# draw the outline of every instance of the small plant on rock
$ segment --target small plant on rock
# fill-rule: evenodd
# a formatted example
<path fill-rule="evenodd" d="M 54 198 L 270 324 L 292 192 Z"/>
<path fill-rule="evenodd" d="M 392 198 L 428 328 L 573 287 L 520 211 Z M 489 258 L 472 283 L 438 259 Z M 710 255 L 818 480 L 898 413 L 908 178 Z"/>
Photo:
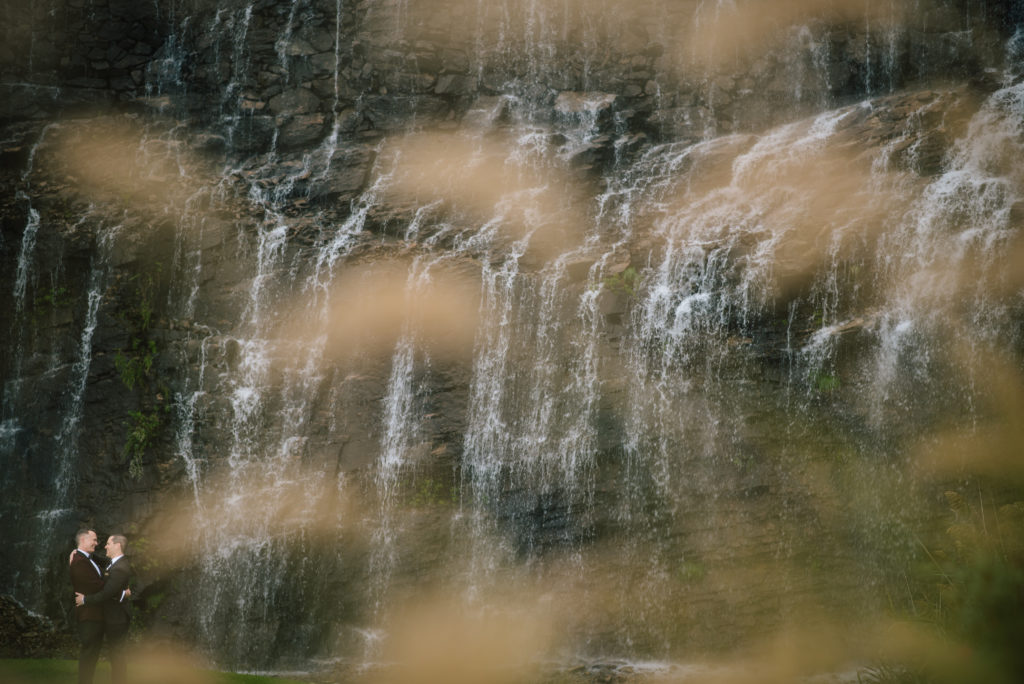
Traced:
<path fill-rule="evenodd" d="M 142 475 L 142 459 L 153 440 L 161 424 L 160 415 L 155 410 L 148 414 L 141 411 L 129 411 L 128 431 L 122 454 L 123 459 L 128 463 L 129 475 L 137 480 Z"/>
<path fill-rule="evenodd" d="M 636 294 L 641 278 L 635 267 L 630 266 L 620 273 L 606 277 L 603 282 L 605 288 L 614 293 L 632 296 Z"/>
<path fill-rule="evenodd" d="M 156 363 L 159 351 L 156 341 L 150 337 L 150 327 L 154 320 L 157 278 L 161 270 L 158 263 L 154 271 L 136 275 L 128 281 L 134 285 L 128 304 L 118 315 L 131 331 L 130 349 L 118 349 L 113 362 L 122 383 L 127 389 L 137 391 L 139 399 L 139 409 L 130 411 L 125 422 L 127 430 L 121 456 L 128 465 L 129 475 L 136 479 L 141 477 L 143 456 L 156 440 L 162 425 L 161 412 L 166 413 L 171 409 L 164 399 L 169 395 L 167 387 L 156 374 Z"/>

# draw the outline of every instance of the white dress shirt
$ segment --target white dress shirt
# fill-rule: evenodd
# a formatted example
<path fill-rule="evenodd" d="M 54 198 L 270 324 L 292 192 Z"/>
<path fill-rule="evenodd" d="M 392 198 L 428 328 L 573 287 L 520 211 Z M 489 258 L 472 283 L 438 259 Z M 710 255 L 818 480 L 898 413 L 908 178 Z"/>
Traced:
<path fill-rule="evenodd" d="M 91 565 L 95 568 L 98 575 L 102 576 L 102 572 L 98 566 L 92 558 L 90 553 L 86 552 L 81 549 L 77 549 L 79 553 L 83 554 L 89 561 Z"/>
<path fill-rule="evenodd" d="M 78 549 L 78 551 L 84 555 L 89 560 L 91 564 L 96 570 L 98 574 L 102 577 L 104 573 L 99 568 L 88 552 Z M 119 559 L 123 557 L 123 553 L 111 560 L 108 569 L 114 565 Z M 123 602 L 125 598 L 125 592 L 122 591 L 119 601 Z"/>

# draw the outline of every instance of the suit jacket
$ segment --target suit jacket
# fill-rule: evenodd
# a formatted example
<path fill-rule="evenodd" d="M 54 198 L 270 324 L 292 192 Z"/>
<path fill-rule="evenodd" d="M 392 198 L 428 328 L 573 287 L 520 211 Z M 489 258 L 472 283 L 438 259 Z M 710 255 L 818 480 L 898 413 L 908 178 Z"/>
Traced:
<path fill-rule="evenodd" d="M 130 620 L 130 609 L 127 600 L 121 601 L 123 591 L 128 587 L 131 571 L 130 564 L 126 557 L 122 556 L 105 571 L 105 580 L 100 590 L 94 593 L 85 595 L 83 608 L 93 606 L 102 608 L 103 619 L 106 624 L 127 624 Z"/>
<path fill-rule="evenodd" d="M 70 573 L 72 586 L 75 592 L 87 595 L 101 591 L 104 586 L 104 579 L 85 555 L 76 550 L 70 565 Z M 75 607 L 76 621 L 81 621 L 100 622 L 104 620 L 103 607 L 96 605 L 84 605 Z M 106 565 L 97 562 L 101 572 Z"/>

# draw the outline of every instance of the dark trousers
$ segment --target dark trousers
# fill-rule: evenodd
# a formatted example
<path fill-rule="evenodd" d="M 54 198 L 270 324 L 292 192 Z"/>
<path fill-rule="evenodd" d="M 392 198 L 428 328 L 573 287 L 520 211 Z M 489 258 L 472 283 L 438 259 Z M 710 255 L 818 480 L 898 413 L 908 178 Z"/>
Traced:
<path fill-rule="evenodd" d="M 107 623 L 105 629 L 111 665 L 111 684 L 126 684 L 127 679 L 126 670 L 125 648 L 129 627 L 129 622 L 122 623 Z"/>
<path fill-rule="evenodd" d="M 80 644 L 78 667 L 78 684 L 92 684 L 104 634 L 104 623 L 100 621 L 79 621 L 78 626 L 78 633 Z"/>

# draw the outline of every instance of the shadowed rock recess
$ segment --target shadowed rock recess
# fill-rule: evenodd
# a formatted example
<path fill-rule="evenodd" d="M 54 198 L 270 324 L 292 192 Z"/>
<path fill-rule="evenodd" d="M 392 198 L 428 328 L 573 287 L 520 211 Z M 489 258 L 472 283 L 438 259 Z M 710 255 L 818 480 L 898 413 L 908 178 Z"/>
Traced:
<path fill-rule="evenodd" d="M 399 681 L 500 681 L 487 666 L 536 665 L 526 682 L 560 672 L 567 682 L 645 677 L 642 662 L 671 668 L 749 651 L 794 627 L 854 644 L 820 666 L 833 672 L 874 656 L 868 639 L 886 613 L 916 614 L 934 585 L 918 571 L 958 527 L 985 514 L 1020 532 L 1022 436 L 1014 418 L 1024 406 L 1024 3 L 945 0 L 780 3 L 623 0 L 0 0 L 0 379 L 0 536 L 7 545 L 0 586 L 12 602 L 67 628 L 66 558 L 75 530 L 86 525 L 133 540 L 137 622 L 146 638 L 186 643 L 227 669 L 306 670 L 363 678 L 426 657 L 411 632 L 438 652 L 477 640 L 482 661 Z M 498 648 L 467 616 L 503 626 Z"/>

